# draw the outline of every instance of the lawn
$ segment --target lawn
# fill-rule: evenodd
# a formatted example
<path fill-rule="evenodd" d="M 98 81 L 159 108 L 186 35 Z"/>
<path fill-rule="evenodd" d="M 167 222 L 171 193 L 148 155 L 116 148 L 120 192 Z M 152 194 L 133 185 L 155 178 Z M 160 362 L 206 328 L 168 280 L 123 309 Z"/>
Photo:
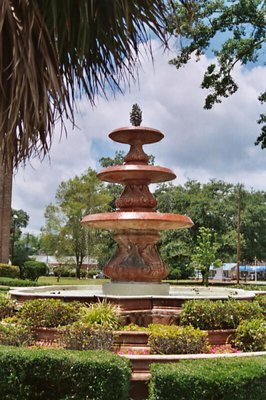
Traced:
<path fill-rule="evenodd" d="M 58 283 L 57 277 L 52 276 L 46 277 L 47 276 L 43 276 L 38 279 L 38 283 L 40 283 L 44 285 L 91 285 L 101 285 L 109 281 L 108 279 L 81 279 L 79 280 L 75 278 L 61 277 Z"/>

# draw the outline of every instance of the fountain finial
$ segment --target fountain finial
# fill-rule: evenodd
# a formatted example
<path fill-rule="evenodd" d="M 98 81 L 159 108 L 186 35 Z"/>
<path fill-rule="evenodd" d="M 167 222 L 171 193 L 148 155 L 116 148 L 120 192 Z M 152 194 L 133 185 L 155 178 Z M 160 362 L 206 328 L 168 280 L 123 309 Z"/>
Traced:
<path fill-rule="evenodd" d="M 140 126 L 142 121 L 142 112 L 138 104 L 133 104 L 131 113 L 130 114 L 130 121 L 133 126 Z"/>

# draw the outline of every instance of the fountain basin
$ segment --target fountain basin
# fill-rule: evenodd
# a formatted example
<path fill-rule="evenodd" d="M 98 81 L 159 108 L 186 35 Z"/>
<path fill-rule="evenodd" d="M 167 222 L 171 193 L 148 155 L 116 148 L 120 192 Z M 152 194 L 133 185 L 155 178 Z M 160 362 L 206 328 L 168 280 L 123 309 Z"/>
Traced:
<path fill-rule="evenodd" d="M 124 165 L 114 166 L 108 167 L 98 173 L 97 177 L 103 181 L 111 183 L 126 183 L 130 181 L 131 183 L 136 182 L 145 182 L 146 184 L 155 183 L 159 183 L 172 180 L 176 178 L 176 176 L 170 169 L 163 167 L 158 166 L 140 165 L 132 165 Z"/>
<path fill-rule="evenodd" d="M 193 224 L 192 220 L 187 216 L 176 214 L 152 212 L 135 212 L 118 212 L 94 214 L 87 215 L 83 218 L 81 223 L 85 226 L 92 226 L 92 227 L 110 230 L 121 230 L 125 229 L 142 230 L 154 230 L 158 231 L 165 230 L 189 228 L 194 225 Z"/>
<path fill-rule="evenodd" d="M 151 323 L 174 324 L 178 322 L 181 306 L 185 301 L 193 299 L 201 299 L 222 300 L 234 299 L 251 301 L 255 296 L 255 292 L 247 291 L 240 289 L 218 288 L 199 288 L 179 286 L 169 286 L 163 283 L 158 285 L 162 285 L 164 291 L 169 288 L 168 294 L 157 294 L 151 294 L 157 284 L 151 284 L 150 290 L 147 289 L 149 283 L 109 283 L 102 286 L 95 285 L 81 286 L 80 285 L 66 286 L 58 285 L 54 286 L 13 288 L 10 291 L 11 298 L 16 299 L 19 303 L 31 299 L 52 298 L 67 301 L 79 301 L 88 304 L 96 303 L 99 301 L 105 300 L 119 307 L 124 324 L 134 323 L 140 326 L 147 326 Z M 120 294 L 118 289 L 120 285 L 124 287 Z"/>
<path fill-rule="evenodd" d="M 163 283 L 159 285 L 165 285 L 166 288 L 169 288 L 169 294 L 157 295 L 150 294 L 149 284 L 137 283 L 109 283 L 102 285 L 55 285 L 51 286 L 11 288 L 10 293 L 11 297 L 22 301 L 26 299 L 35 298 L 61 298 L 65 300 L 74 300 L 79 299 L 84 302 L 90 299 L 100 298 L 121 299 L 135 299 L 140 300 L 144 298 L 149 299 L 160 299 L 171 302 L 188 300 L 193 299 L 202 299 L 221 300 L 232 299 L 249 300 L 255 298 L 255 293 L 252 291 L 247 291 L 242 289 L 226 288 L 201 287 L 169 286 Z M 119 286 L 127 285 L 127 295 L 124 290 L 122 290 L 123 294 L 119 293 L 119 287 L 115 288 L 112 295 L 105 292 L 105 285 Z M 139 293 L 134 293 L 135 288 L 140 287 Z M 153 283 L 151 286 L 155 286 Z"/>

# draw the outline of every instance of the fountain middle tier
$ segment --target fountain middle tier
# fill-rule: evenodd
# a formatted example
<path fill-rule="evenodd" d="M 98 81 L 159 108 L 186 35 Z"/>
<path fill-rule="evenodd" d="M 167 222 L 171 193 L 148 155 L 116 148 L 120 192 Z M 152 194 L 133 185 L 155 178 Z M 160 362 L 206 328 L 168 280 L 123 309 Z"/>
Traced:
<path fill-rule="evenodd" d="M 88 215 L 82 219 L 82 225 L 114 231 L 113 237 L 117 244 L 117 249 L 114 255 L 105 266 L 103 270 L 106 276 L 110 277 L 112 281 L 118 283 L 140 282 L 160 283 L 162 279 L 168 275 L 168 269 L 161 258 L 156 245 L 160 237 L 159 230 L 180 229 L 191 227 L 193 223 L 189 217 L 176 214 L 163 214 L 156 212 L 114 212 L 112 213 L 107 213 Z M 163 285 L 158 285 L 158 289 L 161 294 Z M 129 284 L 125 290 L 133 289 Z M 113 290 L 112 286 L 109 287 L 105 290 Z M 165 295 L 169 289 L 165 287 Z M 121 291 L 120 285 L 118 290 Z"/>
<path fill-rule="evenodd" d="M 85 216 L 81 222 L 84 226 L 115 231 L 127 229 L 142 230 L 152 230 L 157 231 L 179 229 L 189 228 L 193 226 L 193 222 L 188 216 L 176 214 L 153 212 L 138 212 L 130 211 L 126 212 L 120 211 L 116 211 L 118 212 L 93 214 Z"/>
<path fill-rule="evenodd" d="M 174 180 L 176 176 L 171 169 L 159 166 L 155 166 L 134 164 L 124 164 L 126 165 L 112 166 L 104 169 L 97 174 L 98 178 L 105 182 L 114 183 L 122 183 L 145 182 L 146 184 L 155 183 L 159 183 Z"/>

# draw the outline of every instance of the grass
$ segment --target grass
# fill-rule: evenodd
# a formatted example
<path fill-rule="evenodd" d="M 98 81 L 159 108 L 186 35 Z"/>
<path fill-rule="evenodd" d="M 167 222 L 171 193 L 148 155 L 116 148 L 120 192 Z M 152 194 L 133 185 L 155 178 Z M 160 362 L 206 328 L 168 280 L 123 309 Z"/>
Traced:
<path fill-rule="evenodd" d="M 108 282 L 110 280 L 104 279 L 81 279 L 79 280 L 75 278 L 61 277 L 58 283 L 57 277 L 51 276 L 48 277 L 44 276 L 38 279 L 38 283 L 43 284 L 44 286 L 48 284 L 53 285 L 101 285 L 104 283 Z"/>

